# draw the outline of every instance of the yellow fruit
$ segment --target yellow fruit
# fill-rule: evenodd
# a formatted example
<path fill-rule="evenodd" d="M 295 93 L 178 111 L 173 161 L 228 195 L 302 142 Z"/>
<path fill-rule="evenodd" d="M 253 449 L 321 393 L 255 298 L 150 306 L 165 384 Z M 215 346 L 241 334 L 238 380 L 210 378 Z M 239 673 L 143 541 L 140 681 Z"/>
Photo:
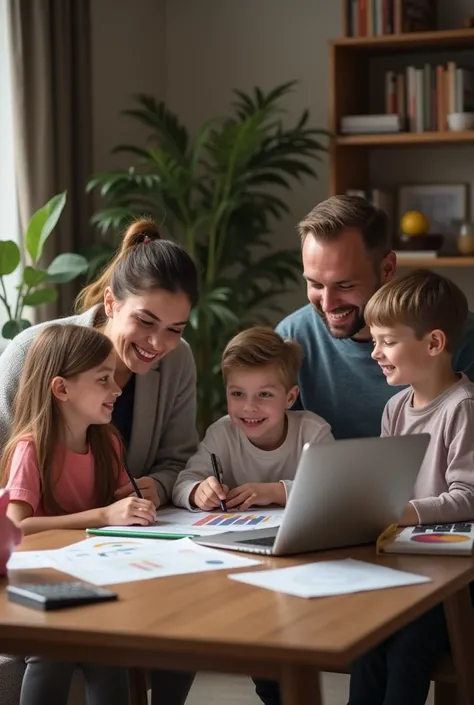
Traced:
<path fill-rule="evenodd" d="M 429 221 L 423 213 L 419 211 L 407 211 L 403 216 L 401 220 L 401 230 L 404 235 L 415 236 L 425 234 L 429 231 Z"/>

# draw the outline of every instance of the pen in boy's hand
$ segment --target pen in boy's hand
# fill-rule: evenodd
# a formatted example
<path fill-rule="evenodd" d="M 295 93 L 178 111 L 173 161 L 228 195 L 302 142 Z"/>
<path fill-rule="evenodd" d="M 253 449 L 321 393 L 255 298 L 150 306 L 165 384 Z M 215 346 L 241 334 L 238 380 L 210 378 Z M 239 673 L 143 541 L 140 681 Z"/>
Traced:
<path fill-rule="evenodd" d="M 125 470 L 132 485 L 133 489 L 136 494 L 138 498 L 143 499 L 143 495 L 139 489 L 135 479 L 132 475 L 129 469 L 126 461 L 124 457 L 123 461 L 123 465 Z"/>
<path fill-rule="evenodd" d="M 219 476 L 219 472 L 216 455 L 213 453 L 211 453 L 211 460 L 213 471 L 213 473 L 217 481 L 220 485 L 222 488 L 222 485 L 221 480 Z M 222 511 L 227 512 L 227 509 L 226 504 L 224 500 L 220 500 L 220 504 L 221 508 Z"/>

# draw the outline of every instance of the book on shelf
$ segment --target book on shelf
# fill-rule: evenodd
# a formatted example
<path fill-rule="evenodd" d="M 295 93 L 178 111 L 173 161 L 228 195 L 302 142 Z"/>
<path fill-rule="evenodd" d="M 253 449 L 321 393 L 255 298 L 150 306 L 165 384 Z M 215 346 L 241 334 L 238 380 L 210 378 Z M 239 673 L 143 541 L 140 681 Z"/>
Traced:
<path fill-rule="evenodd" d="M 394 251 L 397 256 L 402 259 L 411 260 L 423 259 L 428 258 L 435 258 L 439 255 L 437 250 L 399 250 L 395 249 Z"/>
<path fill-rule="evenodd" d="M 432 525 L 409 526 L 399 530 L 395 537 L 382 542 L 379 547 L 382 552 L 389 553 L 423 554 L 442 555 L 472 555 L 474 551 L 474 522 L 463 522 Z"/>
<path fill-rule="evenodd" d="M 397 114 L 381 114 L 359 115 L 350 115 L 342 116 L 340 122 L 340 130 L 341 134 L 362 134 L 385 133 L 400 132 L 404 127 L 402 118 Z"/>
<path fill-rule="evenodd" d="M 372 188 L 368 189 L 350 189 L 346 190 L 346 195 L 362 197 L 372 203 L 375 207 L 379 208 L 385 212 L 388 218 L 388 222 L 389 232 L 394 232 L 394 195 L 391 191 L 379 188 Z"/>
<path fill-rule="evenodd" d="M 345 0 L 345 23 L 347 36 L 358 37 L 366 37 L 425 31 L 436 29 L 436 13 L 435 0 Z"/>
<path fill-rule="evenodd" d="M 423 67 L 408 66 L 404 72 L 387 71 L 385 75 L 385 113 L 399 116 L 407 126 L 410 132 L 443 131 L 448 130 L 447 119 L 448 114 L 456 112 L 469 112 L 474 110 L 474 71 L 460 66 L 455 61 L 450 61 L 445 65 L 432 65 L 425 63 Z"/>

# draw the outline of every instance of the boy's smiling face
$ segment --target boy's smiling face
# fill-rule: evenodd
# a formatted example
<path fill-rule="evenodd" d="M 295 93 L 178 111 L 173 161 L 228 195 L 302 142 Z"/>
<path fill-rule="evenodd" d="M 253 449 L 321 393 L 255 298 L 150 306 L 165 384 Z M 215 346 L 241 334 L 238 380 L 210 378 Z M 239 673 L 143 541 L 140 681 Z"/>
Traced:
<path fill-rule="evenodd" d="M 288 390 L 282 379 L 282 374 L 276 365 L 267 365 L 256 368 L 237 368 L 228 372 L 226 382 L 226 389 L 228 413 L 233 423 L 244 432 L 247 437 L 255 446 L 267 450 L 275 449 L 282 443 L 286 435 L 285 420 L 285 413 L 294 403 L 298 395 L 298 387 L 294 386 Z"/>
<path fill-rule="evenodd" d="M 414 330 L 410 327 L 402 324 L 394 324 L 390 326 L 371 326 L 370 331 L 375 346 L 371 357 L 378 362 L 389 384 L 393 386 L 414 385 L 430 374 L 433 358 L 445 350 L 444 334 L 439 331 L 431 331 L 420 338 L 416 337 Z"/>

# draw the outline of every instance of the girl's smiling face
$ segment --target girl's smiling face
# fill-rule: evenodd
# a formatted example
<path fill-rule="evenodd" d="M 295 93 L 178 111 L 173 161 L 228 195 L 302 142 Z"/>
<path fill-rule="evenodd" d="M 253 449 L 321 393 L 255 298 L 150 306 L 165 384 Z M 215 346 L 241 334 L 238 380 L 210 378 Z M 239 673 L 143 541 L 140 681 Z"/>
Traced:
<path fill-rule="evenodd" d="M 121 391 L 114 378 L 116 367 L 116 356 L 113 350 L 104 362 L 98 366 L 69 378 L 55 377 L 52 383 L 52 390 L 57 399 L 62 403 L 61 409 L 67 426 L 75 430 L 80 427 L 86 428 L 91 425 L 110 423 L 115 402 Z"/>

